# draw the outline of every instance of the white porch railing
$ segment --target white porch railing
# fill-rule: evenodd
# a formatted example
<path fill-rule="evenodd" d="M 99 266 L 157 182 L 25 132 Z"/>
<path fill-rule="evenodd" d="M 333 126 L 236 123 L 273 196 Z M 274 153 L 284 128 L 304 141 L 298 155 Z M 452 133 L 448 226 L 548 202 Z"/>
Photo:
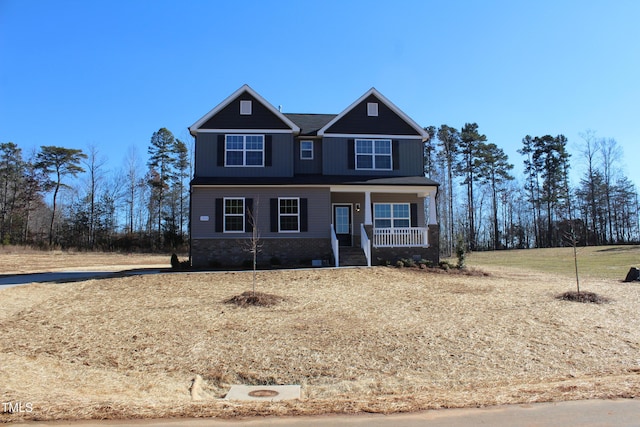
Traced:
<path fill-rule="evenodd" d="M 374 247 L 424 247 L 428 246 L 428 235 L 426 227 L 406 227 L 404 228 L 374 228 L 373 233 L 373 243 Z"/>
<path fill-rule="evenodd" d="M 331 244 L 334 258 L 335 262 L 335 267 L 339 267 L 339 244 L 335 231 L 333 224 L 330 225 L 331 237 Z"/>
<path fill-rule="evenodd" d="M 361 248 L 362 248 L 366 258 L 368 267 L 371 267 L 371 242 L 367 234 L 365 229 L 364 224 L 361 224 Z"/>

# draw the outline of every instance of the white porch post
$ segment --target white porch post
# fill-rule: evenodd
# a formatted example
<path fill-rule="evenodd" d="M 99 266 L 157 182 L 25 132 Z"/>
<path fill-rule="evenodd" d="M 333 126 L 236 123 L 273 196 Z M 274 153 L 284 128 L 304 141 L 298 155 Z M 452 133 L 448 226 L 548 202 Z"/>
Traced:
<path fill-rule="evenodd" d="M 364 224 L 367 225 L 372 225 L 372 221 L 371 202 L 371 192 L 369 191 L 365 191 L 365 199 L 364 206 L 365 210 L 364 215 Z"/>
<path fill-rule="evenodd" d="M 437 192 L 433 191 L 429 193 L 429 220 L 428 224 L 437 224 L 437 217 L 436 212 L 437 208 L 436 201 L 436 193 Z"/>

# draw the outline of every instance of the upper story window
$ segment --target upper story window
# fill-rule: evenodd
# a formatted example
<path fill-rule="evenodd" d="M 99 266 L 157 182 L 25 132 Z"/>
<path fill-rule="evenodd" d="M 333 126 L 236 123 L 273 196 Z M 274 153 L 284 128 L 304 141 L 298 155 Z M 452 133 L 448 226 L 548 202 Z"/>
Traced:
<path fill-rule="evenodd" d="M 300 159 L 305 160 L 311 160 L 314 158 L 313 153 L 313 141 L 301 141 L 300 144 Z"/>
<path fill-rule="evenodd" d="M 224 232 L 244 232 L 245 220 L 245 198 L 224 198 Z"/>
<path fill-rule="evenodd" d="M 251 115 L 252 113 L 252 101 L 250 100 L 241 100 L 240 103 L 240 115 Z"/>
<path fill-rule="evenodd" d="M 376 203 L 374 206 L 374 228 L 405 228 L 411 226 L 411 214 L 410 205 L 405 203 L 397 203 L 393 204 L 389 203 Z"/>
<path fill-rule="evenodd" d="M 225 135 L 225 166 L 250 167 L 264 167 L 264 162 L 265 152 L 264 135 Z"/>
<path fill-rule="evenodd" d="M 356 170 L 393 170 L 392 147 L 392 141 L 385 139 L 355 139 L 355 166 Z"/>
<path fill-rule="evenodd" d="M 378 115 L 378 103 L 367 103 L 367 114 L 368 116 L 377 117 Z"/>

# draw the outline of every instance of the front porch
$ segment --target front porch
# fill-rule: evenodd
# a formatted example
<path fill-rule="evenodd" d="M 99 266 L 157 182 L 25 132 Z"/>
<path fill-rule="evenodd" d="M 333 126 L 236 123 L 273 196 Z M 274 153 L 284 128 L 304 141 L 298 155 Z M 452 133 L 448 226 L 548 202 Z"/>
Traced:
<path fill-rule="evenodd" d="M 331 245 L 336 265 L 346 265 L 345 260 L 341 264 L 340 248 L 360 248 L 369 266 L 385 261 L 393 262 L 400 258 L 425 259 L 435 263 L 439 263 L 439 230 L 437 224 L 435 204 L 438 187 L 408 186 L 369 186 L 361 188 L 346 185 L 331 187 L 332 216 L 331 233 Z M 348 249 L 349 254 L 353 253 L 353 249 Z"/>

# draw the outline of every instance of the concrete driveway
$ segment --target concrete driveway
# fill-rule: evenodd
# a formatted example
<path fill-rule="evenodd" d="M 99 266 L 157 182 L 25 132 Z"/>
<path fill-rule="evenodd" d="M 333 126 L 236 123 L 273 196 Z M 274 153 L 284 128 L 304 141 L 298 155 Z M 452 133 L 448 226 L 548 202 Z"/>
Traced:
<path fill-rule="evenodd" d="M 19 424 L 28 426 L 87 427 L 103 426 L 134 427 L 237 427 L 241 426 L 254 427 L 279 426 L 332 427 L 336 426 L 357 427 L 452 427 L 482 426 L 505 427 L 640 427 L 640 400 L 626 399 L 595 400 L 502 406 L 476 409 L 455 409 L 435 410 L 409 414 L 336 416 L 332 415 L 307 417 L 265 417 L 227 420 L 207 419 L 125 420 L 117 421 L 55 422 L 40 422 Z"/>

